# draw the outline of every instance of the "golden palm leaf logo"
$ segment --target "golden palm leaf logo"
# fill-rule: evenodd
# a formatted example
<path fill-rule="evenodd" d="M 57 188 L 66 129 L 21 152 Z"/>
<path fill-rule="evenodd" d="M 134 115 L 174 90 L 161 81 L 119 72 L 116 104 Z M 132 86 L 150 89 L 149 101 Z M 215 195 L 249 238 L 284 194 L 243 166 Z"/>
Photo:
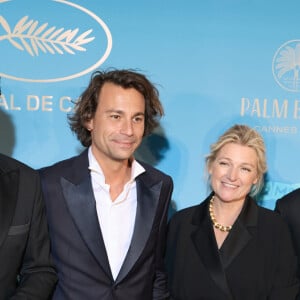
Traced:
<path fill-rule="evenodd" d="M 90 36 L 92 29 L 86 31 L 80 34 L 78 28 L 74 29 L 75 30 L 61 28 L 57 29 L 55 26 L 49 27 L 47 22 L 39 25 L 39 21 L 29 20 L 28 16 L 23 16 L 11 30 L 11 28 L 3 16 L 0 16 L 0 24 L 6 33 L 0 36 L 0 41 L 5 40 L 9 41 L 14 47 L 22 51 L 25 51 L 32 56 L 38 56 L 40 52 L 54 54 L 62 54 L 66 53 L 71 54 L 75 54 L 75 51 L 86 51 L 86 47 L 82 46 L 87 44 L 94 40 L 94 37 Z"/>

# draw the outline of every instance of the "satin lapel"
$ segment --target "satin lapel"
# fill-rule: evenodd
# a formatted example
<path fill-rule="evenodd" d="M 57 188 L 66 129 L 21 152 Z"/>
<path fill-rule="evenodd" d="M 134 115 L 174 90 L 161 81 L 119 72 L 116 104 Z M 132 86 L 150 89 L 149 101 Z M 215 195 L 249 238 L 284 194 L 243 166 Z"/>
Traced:
<path fill-rule="evenodd" d="M 208 217 L 208 201 L 206 200 L 199 208 L 195 213 L 192 223 L 195 229 L 191 234 L 191 238 L 193 242 L 203 264 L 206 268 L 210 276 L 217 286 L 221 289 L 228 299 L 232 299 L 230 289 L 227 282 L 225 273 L 219 256 L 217 244 L 214 235 L 213 229 L 209 218 Z"/>
<path fill-rule="evenodd" d="M 238 221 L 232 229 L 232 231 L 225 241 L 220 250 L 221 252 L 222 261 L 224 269 L 226 269 L 233 261 L 246 246 L 252 238 L 246 227 L 241 223 L 239 222 Z"/>
<path fill-rule="evenodd" d="M 132 268 L 135 263 L 140 256 L 145 246 L 151 232 L 156 211 L 159 200 L 162 183 L 163 182 L 159 182 L 154 185 L 150 187 L 146 186 L 145 182 L 137 178 L 137 209 L 133 237 L 127 254 L 123 264 L 116 280 L 116 282 L 120 282 L 128 273 Z M 150 176 L 149 178 L 150 182 L 151 180 Z"/>
<path fill-rule="evenodd" d="M 249 227 L 255 228 L 257 221 L 257 216 L 258 212 L 257 207 L 253 200 L 251 198 L 247 198 L 243 208 L 230 233 L 221 248 L 222 255 L 222 262 L 225 269 L 230 265 L 239 254 L 247 245 L 252 239 L 252 235 L 249 230 Z"/>
<path fill-rule="evenodd" d="M 10 227 L 14 216 L 17 200 L 18 195 L 19 179 L 19 170 L 14 170 L 9 172 L 0 174 L 0 232 L 0 247 L 5 239 L 7 235 L 9 228 Z"/>
<path fill-rule="evenodd" d="M 80 183 L 76 185 L 61 177 L 61 185 L 68 208 L 73 220 L 87 246 L 107 275 L 112 277 L 107 256 L 106 251 L 97 216 L 96 208 L 90 177 L 86 176 Z"/>

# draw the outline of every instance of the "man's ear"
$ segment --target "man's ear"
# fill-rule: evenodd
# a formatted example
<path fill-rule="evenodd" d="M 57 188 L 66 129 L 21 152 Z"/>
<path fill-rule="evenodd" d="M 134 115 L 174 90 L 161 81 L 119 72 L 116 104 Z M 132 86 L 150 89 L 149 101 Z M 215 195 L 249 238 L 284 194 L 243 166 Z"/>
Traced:
<path fill-rule="evenodd" d="M 85 127 L 88 131 L 92 131 L 93 129 L 93 119 L 90 120 L 85 123 Z"/>

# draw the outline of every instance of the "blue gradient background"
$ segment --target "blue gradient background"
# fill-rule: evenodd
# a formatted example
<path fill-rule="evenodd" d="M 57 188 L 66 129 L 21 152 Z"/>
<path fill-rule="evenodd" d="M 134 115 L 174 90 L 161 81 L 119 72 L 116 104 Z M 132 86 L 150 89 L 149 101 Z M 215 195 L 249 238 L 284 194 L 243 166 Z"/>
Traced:
<path fill-rule="evenodd" d="M 272 71 L 273 58 L 278 48 L 288 41 L 300 38 L 299 1 L 231 1 L 216 0 L 204 1 L 172 1 L 168 0 L 140 1 L 135 0 L 127 1 L 82 1 L 71 1 L 91 11 L 104 21 L 112 33 L 113 44 L 111 53 L 101 68 L 134 68 L 144 72 L 158 87 L 166 114 L 154 136 L 147 139 L 137 153 L 137 157 L 150 163 L 173 177 L 175 185 L 173 196 L 174 208 L 179 209 L 202 202 L 208 193 L 204 167 L 204 159 L 209 150 L 209 146 L 222 132 L 235 123 L 245 123 L 260 130 L 267 143 L 268 173 L 266 179 L 266 188 L 260 199 L 263 206 L 273 208 L 275 200 L 300 185 L 299 159 L 300 139 L 300 120 L 293 118 L 292 106 L 299 97 L 299 92 L 290 92 L 283 89 L 276 83 Z M 77 154 L 83 149 L 69 129 L 67 122 L 67 114 L 59 110 L 59 99 L 65 95 L 74 101 L 88 84 L 90 73 L 78 78 L 54 83 L 31 83 L 12 80 L 2 77 L 1 82 L 2 95 L 0 99 L 0 151 L 12 156 L 36 168 L 44 166 Z M 80 69 L 85 63 L 84 59 L 92 60 L 103 48 L 104 36 L 94 22 L 84 14 L 54 1 L 13 0 L 9 2 L 0 1 L 0 14 L 12 25 L 24 15 L 41 22 L 48 22 L 59 27 L 86 29 L 93 27 L 97 42 L 87 45 L 88 57 L 77 53 L 72 56 L 65 54 L 63 64 L 58 61 L 63 58 L 44 54 L 34 57 L 19 51 L 6 40 L 0 40 L 1 72 L 17 74 L 25 71 L 34 77 L 49 72 L 53 74 L 69 73 Z M 50 96 L 52 103 L 52 111 L 27 111 L 26 106 L 27 95 Z M 241 115 L 241 98 L 258 99 L 261 107 L 266 98 L 267 108 L 266 116 L 247 113 Z M 270 113 L 274 98 L 281 102 L 286 98 L 289 103 L 289 112 L 286 118 L 272 117 Z M 287 127 L 295 130 L 284 133 L 272 133 L 262 128 Z M 13 96 L 14 104 L 22 109 L 16 110 L 5 107 L 3 98 L 9 102 Z M 0 25 L 0 37 L 4 34 Z"/>

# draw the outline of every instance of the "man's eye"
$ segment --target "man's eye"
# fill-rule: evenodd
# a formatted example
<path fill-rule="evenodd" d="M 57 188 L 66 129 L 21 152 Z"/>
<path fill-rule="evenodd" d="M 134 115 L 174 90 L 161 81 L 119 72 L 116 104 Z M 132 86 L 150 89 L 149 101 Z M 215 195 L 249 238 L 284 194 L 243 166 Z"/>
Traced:
<path fill-rule="evenodd" d="M 138 123 L 143 121 L 143 118 L 141 117 L 136 117 L 132 120 L 136 123 Z"/>
<path fill-rule="evenodd" d="M 119 119 L 121 117 L 118 115 L 111 115 L 110 117 L 113 119 Z"/>

